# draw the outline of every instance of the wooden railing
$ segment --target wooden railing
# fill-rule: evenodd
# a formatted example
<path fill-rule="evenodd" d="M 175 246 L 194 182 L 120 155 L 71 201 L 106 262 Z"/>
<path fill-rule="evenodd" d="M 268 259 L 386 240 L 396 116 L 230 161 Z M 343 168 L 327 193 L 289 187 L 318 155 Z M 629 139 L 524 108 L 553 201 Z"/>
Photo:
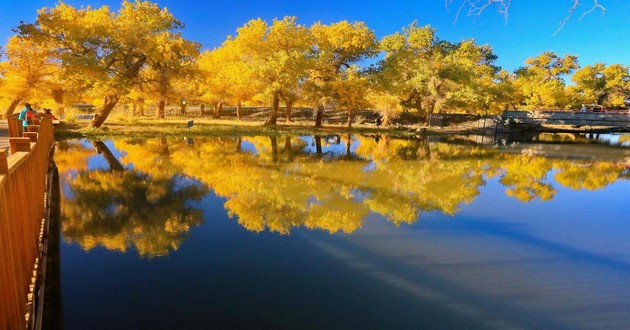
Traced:
<path fill-rule="evenodd" d="M 31 125 L 22 137 L 9 137 L 10 155 L 6 149 L 0 150 L 0 329 L 26 329 L 32 325 L 36 294 L 38 268 L 41 260 L 42 243 L 46 214 L 45 198 L 50 157 L 54 142 L 52 122 L 49 118 L 42 118 L 40 125 Z"/>

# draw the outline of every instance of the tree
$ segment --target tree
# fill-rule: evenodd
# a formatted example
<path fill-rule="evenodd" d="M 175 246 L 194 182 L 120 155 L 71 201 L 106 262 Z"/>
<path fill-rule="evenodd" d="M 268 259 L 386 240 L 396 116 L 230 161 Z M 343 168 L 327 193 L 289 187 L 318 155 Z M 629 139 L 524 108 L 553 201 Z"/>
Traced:
<path fill-rule="evenodd" d="M 357 67 L 353 66 L 341 73 L 339 79 L 331 83 L 332 97 L 338 110 L 346 110 L 347 114 L 348 127 L 352 127 L 353 115 L 355 111 L 368 108 L 370 104 L 368 99 L 369 89 L 369 82 L 366 76 L 360 73 Z"/>
<path fill-rule="evenodd" d="M 210 51 L 204 51 L 201 55 L 198 61 L 198 66 L 201 76 L 200 75 L 199 93 L 202 100 L 209 103 L 213 106 L 213 116 L 219 119 L 222 107 L 230 98 L 230 83 L 224 60 L 226 59 L 227 48 L 220 47 Z"/>
<path fill-rule="evenodd" d="M 627 102 L 630 98 L 630 66 L 619 64 L 613 64 L 604 69 L 604 76 L 606 80 L 606 88 L 608 92 L 607 99 L 607 105 L 614 107 L 622 107 L 627 104 Z"/>
<path fill-rule="evenodd" d="M 21 102 L 30 101 L 29 99 L 43 94 L 49 94 L 53 88 L 55 80 L 59 78 L 59 64 L 52 49 L 48 45 L 35 43 L 31 38 L 13 36 L 9 40 L 6 46 L 6 54 L 7 60 L 0 63 L 0 72 L 3 77 L 3 83 L 1 87 L 1 91 L 9 100 L 9 104 L 5 112 L 5 116 L 10 116 Z"/>
<path fill-rule="evenodd" d="M 401 32 L 384 37 L 381 43 L 382 50 L 386 52 L 385 58 L 379 63 L 375 73 L 378 85 L 384 90 L 396 96 L 403 106 L 417 109 L 428 120 L 432 113 L 449 108 L 464 108 L 470 111 L 479 111 L 471 106 L 489 103 L 488 94 L 499 69 L 492 64 L 496 58 L 489 46 L 479 46 L 472 40 L 465 40 L 456 44 L 439 40 L 434 29 L 429 26 L 420 27 L 415 22 Z"/>
<path fill-rule="evenodd" d="M 609 107 L 620 107 L 624 106 L 624 101 L 630 94 L 630 74 L 629 67 L 619 64 L 615 64 L 607 66 L 603 63 L 597 63 L 595 64 L 586 66 L 576 71 L 571 78 L 574 84 L 568 88 L 577 103 L 595 103 Z"/>
<path fill-rule="evenodd" d="M 560 57 L 552 51 L 547 51 L 535 57 L 526 59 L 526 65 L 520 68 L 515 71 L 516 77 L 515 83 L 524 97 L 523 105 L 528 108 L 532 109 L 543 108 L 564 108 L 568 103 L 567 95 L 565 92 L 565 84 L 563 76 L 569 74 L 579 67 L 577 56 L 567 55 Z"/>
<path fill-rule="evenodd" d="M 335 97 L 335 92 L 343 92 L 344 88 L 346 96 L 351 96 L 347 94 L 352 83 L 359 83 L 360 79 L 345 83 L 340 81 L 359 77 L 356 68 L 351 67 L 362 60 L 376 56 L 378 52 L 378 42 L 373 31 L 362 22 L 349 23 L 346 20 L 328 25 L 317 23 L 310 28 L 314 40 L 312 60 L 312 67 L 307 84 L 311 101 L 317 105 L 316 121 L 315 126 L 320 128 L 325 104 L 341 101 L 341 97 Z M 346 72 L 353 69 L 356 72 Z M 360 106 L 355 102 L 355 106 Z"/>
<path fill-rule="evenodd" d="M 29 36 L 43 43 L 50 43 L 58 56 L 67 75 L 92 93 L 98 95 L 103 101 L 97 117 L 93 123 L 93 127 L 100 127 L 121 98 L 128 90 L 131 85 L 136 82 L 141 70 L 148 65 L 157 69 L 163 63 L 171 63 L 173 55 L 170 51 L 184 43 L 180 30 L 184 26 L 168 10 L 150 2 L 138 0 L 132 2 L 125 0 L 118 12 L 113 12 L 106 6 L 96 9 L 89 7 L 77 9 L 62 2 L 52 8 L 44 8 L 39 11 L 35 23 L 31 24 L 22 23 L 19 27 L 21 36 Z"/>
<path fill-rule="evenodd" d="M 250 21 L 238 30 L 234 42 L 245 55 L 240 58 L 252 68 L 252 75 L 257 82 L 264 87 L 263 93 L 272 99 L 272 110 L 267 124 L 275 125 L 277 119 L 279 104 L 283 91 L 291 90 L 305 78 L 308 62 L 307 57 L 311 44 L 311 37 L 308 29 L 304 26 L 297 23 L 296 17 L 287 16 L 281 20 L 275 19 L 269 27 L 265 21 L 259 19 Z"/>
<path fill-rule="evenodd" d="M 381 123 L 385 128 L 390 124 L 392 120 L 398 117 L 398 115 L 404 111 L 404 107 L 402 106 L 400 101 L 398 97 L 389 93 L 384 89 L 379 86 L 371 88 L 370 92 L 368 95 L 368 99 L 373 108 L 380 114 L 381 118 Z"/>
<path fill-rule="evenodd" d="M 157 102 L 156 118 L 164 119 L 165 112 L 165 106 L 169 98 L 172 98 L 177 91 L 173 81 L 186 81 L 192 78 L 195 60 L 199 54 L 200 45 L 170 34 L 171 40 L 162 44 L 164 55 L 158 60 L 152 61 L 150 65 L 145 66 L 141 71 L 139 84 L 141 89 L 145 90 L 148 97 L 155 98 Z"/>

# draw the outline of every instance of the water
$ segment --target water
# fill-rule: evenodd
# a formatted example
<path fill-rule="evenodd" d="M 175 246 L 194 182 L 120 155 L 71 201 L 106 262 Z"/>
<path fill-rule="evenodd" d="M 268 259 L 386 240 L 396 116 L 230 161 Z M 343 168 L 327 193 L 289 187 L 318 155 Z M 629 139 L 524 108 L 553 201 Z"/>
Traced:
<path fill-rule="evenodd" d="M 397 139 L 386 136 L 281 136 L 132 139 L 105 141 L 58 141 L 56 161 L 60 171 L 62 192 L 61 297 L 62 325 L 67 329 L 118 329 L 351 328 L 355 329 L 480 328 L 630 328 L 630 204 L 630 136 L 616 135 L 588 139 L 582 136 L 544 135 L 529 143 L 502 142 L 495 145 L 477 145 L 474 138 L 422 139 Z"/>

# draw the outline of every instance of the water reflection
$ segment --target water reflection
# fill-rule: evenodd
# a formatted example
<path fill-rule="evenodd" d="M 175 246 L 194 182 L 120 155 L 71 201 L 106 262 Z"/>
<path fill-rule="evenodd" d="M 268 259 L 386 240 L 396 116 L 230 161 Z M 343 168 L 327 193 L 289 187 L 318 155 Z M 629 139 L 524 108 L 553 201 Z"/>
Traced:
<path fill-rule="evenodd" d="M 160 139 L 157 144 L 164 148 L 152 148 L 151 159 L 146 163 L 138 165 L 148 165 L 145 171 L 125 167 L 102 141 L 96 141 L 92 143 L 97 153 L 103 156 L 108 167 L 90 170 L 79 164 L 78 169 L 69 174 L 70 168 L 66 167 L 64 197 L 62 204 L 63 226 L 64 240 L 79 243 L 83 249 L 88 250 L 100 245 L 108 249 L 124 252 L 132 245 L 141 256 L 156 256 L 168 254 L 170 250 L 176 250 L 185 239 L 190 228 L 203 223 L 203 211 L 191 206 L 191 201 L 199 201 L 208 191 L 205 185 L 194 182 L 175 172 L 163 163 L 168 163 L 168 157 L 160 157 L 169 151 Z M 65 142 L 59 149 L 66 151 L 59 156 L 62 166 L 71 166 L 65 162 L 73 158 L 82 161 L 86 158 L 75 156 L 90 154 L 90 149 L 83 144 Z"/>
<path fill-rule="evenodd" d="M 496 178 L 509 196 L 523 202 L 550 201 L 558 194 L 559 189 L 596 190 L 622 179 L 628 179 L 628 151 L 623 146 L 625 138 L 617 145 L 577 145 L 567 137 L 538 137 L 539 143 L 488 147 L 455 141 L 442 142 L 426 139 L 395 139 L 385 135 L 362 136 L 354 135 L 302 136 L 272 135 L 212 138 L 195 138 L 194 143 L 180 138 L 142 139 L 119 139 L 111 142 L 61 141 L 56 158 L 63 178 L 63 233 L 65 240 L 80 244 L 85 251 L 99 245 L 119 252 L 134 247 L 142 257 L 162 255 L 178 248 L 191 228 L 203 222 L 203 213 L 192 205 L 211 190 L 225 200 L 224 206 L 229 215 L 243 227 L 254 232 L 269 231 L 287 235 L 297 226 L 333 232 L 351 233 L 360 228 L 368 214 L 376 214 L 396 225 L 413 223 L 421 219 L 422 212 L 437 211 L 454 216 L 463 205 L 474 201 L 488 180 Z M 593 160 L 588 154 L 594 154 L 607 161 Z M 569 157 L 570 152 L 582 159 Z"/>

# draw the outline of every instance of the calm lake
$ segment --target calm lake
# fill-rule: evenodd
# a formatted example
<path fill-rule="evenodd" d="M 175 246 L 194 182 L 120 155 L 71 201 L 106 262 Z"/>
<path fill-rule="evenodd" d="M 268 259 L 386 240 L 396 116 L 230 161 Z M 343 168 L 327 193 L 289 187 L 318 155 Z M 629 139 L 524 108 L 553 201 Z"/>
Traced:
<path fill-rule="evenodd" d="M 506 141 L 491 143 L 477 137 L 398 139 L 382 135 L 362 136 L 356 135 L 266 136 L 124 139 L 105 141 L 69 140 L 57 142 L 56 161 L 60 173 L 61 211 L 60 273 L 54 309 L 60 325 L 67 329 L 325 329 L 598 328 L 630 329 L 630 135 L 585 136 L 567 135 L 540 135 L 532 142 L 517 143 Z"/>

